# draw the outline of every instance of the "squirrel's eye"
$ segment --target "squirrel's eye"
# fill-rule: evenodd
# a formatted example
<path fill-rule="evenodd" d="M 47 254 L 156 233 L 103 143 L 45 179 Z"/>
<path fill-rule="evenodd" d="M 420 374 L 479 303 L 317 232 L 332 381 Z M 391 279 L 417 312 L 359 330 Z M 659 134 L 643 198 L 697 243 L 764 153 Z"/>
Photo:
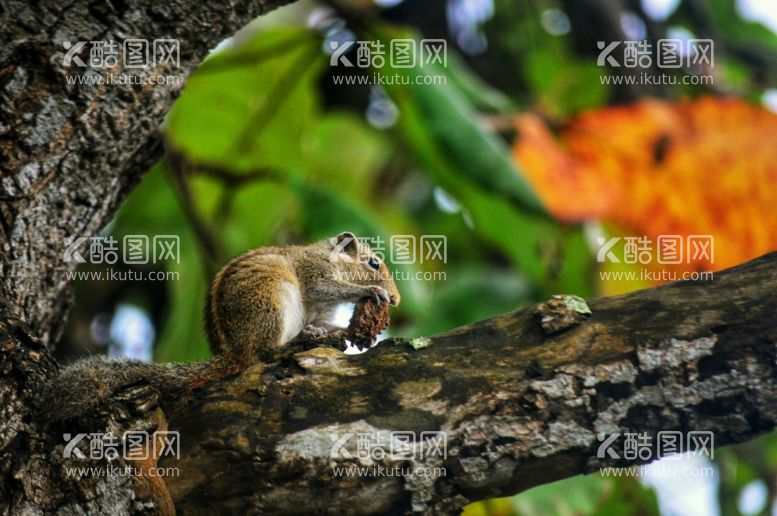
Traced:
<path fill-rule="evenodd" d="M 379 261 L 374 257 L 370 257 L 368 263 L 373 269 L 378 270 L 379 268 Z"/>

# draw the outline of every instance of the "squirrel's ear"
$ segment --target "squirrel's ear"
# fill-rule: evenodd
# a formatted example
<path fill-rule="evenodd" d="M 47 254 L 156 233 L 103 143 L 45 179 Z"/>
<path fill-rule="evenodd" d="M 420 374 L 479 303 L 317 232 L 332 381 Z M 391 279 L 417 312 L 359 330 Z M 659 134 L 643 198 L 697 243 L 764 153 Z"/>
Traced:
<path fill-rule="evenodd" d="M 333 240 L 333 245 L 341 251 L 349 255 L 356 256 L 358 252 L 358 239 L 352 232 L 343 232 L 335 237 Z"/>

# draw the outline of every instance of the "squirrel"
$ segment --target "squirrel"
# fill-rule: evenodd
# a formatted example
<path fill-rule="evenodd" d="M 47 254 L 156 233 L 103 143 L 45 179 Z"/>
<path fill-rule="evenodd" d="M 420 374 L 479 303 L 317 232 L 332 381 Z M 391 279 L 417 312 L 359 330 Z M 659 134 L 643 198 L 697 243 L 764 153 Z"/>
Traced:
<path fill-rule="evenodd" d="M 159 394 L 159 401 L 163 409 L 184 392 L 231 374 L 235 374 L 259 362 L 270 363 L 277 359 L 285 344 L 300 334 L 310 337 L 320 336 L 340 329 L 331 321 L 339 304 L 371 298 L 379 304 L 386 303 L 395 306 L 400 303 L 400 294 L 385 263 L 352 233 L 345 232 L 306 246 L 264 247 L 249 251 L 231 260 L 217 273 L 208 290 L 204 315 L 206 332 L 214 358 L 204 362 L 158 364 L 126 359 L 91 357 L 66 366 L 44 391 L 40 403 L 46 410 L 50 421 L 64 421 L 86 414 L 122 387 L 143 381 L 151 385 Z"/>

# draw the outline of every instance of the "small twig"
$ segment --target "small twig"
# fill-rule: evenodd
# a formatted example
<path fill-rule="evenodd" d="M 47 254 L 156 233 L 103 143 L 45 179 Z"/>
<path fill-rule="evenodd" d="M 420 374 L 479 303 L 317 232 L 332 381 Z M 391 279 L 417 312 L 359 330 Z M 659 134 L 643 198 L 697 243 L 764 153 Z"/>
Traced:
<path fill-rule="evenodd" d="M 321 51 L 317 48 L 312 51 L 304 52 L 296 59 L 292 63 L 268 94 L 266 102 L 263 103 L 262 108 L 253 113 L 245 130 L 240 138 L 237 151 L 238 155 L 246 155 L 252 148 L 256 137 L 272 119 L 290 93 L 294 88 L 294 83 L 299 77 L 300 69 L 304 70 L 308 67 L 303 66 L 317 57 Z"/>
<path fill-rule="evenodd" d="M 166 154 L 165 161 L 171 177 L 179 194 L 183 210 L 193 229 L 203 252 L 204 264 L 208 277 L 213 276 L 217 270 L 216 264 L 221 262 L 224 254 L 222 248 L 210 227 L 202 217 L 197 208 L 187 181 L 186 172 L 189 166 L 182 154 L 171 151 Z"/>
<path fill-rule="evenodd" d="M 218 165 L 210 163 L 198 162 L 193 168 L 192 172 L 219 180 L 226 186 L 231 187 L 238 187 L 248 183 L 266 179 L 281 179 L 281 175 L 279 171 L 269 168 L 261 168 L 240 172 Z"/>

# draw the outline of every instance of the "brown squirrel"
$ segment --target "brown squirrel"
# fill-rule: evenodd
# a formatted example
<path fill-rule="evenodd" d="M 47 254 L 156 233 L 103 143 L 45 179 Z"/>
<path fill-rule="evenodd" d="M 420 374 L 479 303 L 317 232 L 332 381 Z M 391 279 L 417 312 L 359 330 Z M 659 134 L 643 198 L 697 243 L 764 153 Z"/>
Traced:
<path fill-rule="evenodd" d="M 400 294 L 386 265 L 352 233 L 346 231 L 334 237 L 304 246 L 269 247 L 255 249 L 239 256 L 227 263 L 215 277 L 208 291 L 205 312 L 205 327 L 214 357 L 206 362 L 154 364 L 134 360 L 91 357 L 66 366 L 44 391 L 41 404 L 52 421 L 69 420 L 89 412 L 123 386 L 142 381 L 149 383 L 159 392 L 162 407 L 187 390 L 227 375 L 239 372 L 258 362 L 269 363 L 276 359 L 285 344 L 298 335 L 319 336 L 338 329 L 331 321 L 338 305 L 370 297 L 379 303 L 400 304 Z"/>

